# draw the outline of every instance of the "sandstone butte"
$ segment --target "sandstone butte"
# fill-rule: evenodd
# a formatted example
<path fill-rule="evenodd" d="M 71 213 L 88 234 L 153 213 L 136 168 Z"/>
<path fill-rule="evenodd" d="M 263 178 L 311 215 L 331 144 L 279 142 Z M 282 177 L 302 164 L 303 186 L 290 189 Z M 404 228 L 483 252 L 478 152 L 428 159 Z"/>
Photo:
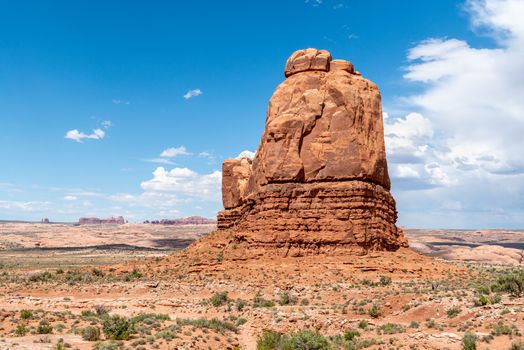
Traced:
<path fill-rule="evenodd" d="M 231 233 L 236 241 L 246 243 L 253 249 L 276 249 L 284 252 L 285 257 L 324 253 L 363 255 L 371 251 L 394 251 L 401 247 L 407 247 L 407 242 L 401 229 L 396 226 L 397 214 L 395 201 L 390 192 L 390 181 L 387 168 L 380 92 L 375 84 L 361 76 L 350 61 L 332 60 L 330 52 L 311 48 L 294 52 L 287 61 L 284 72 L 286 78 L 276 89 L 269 102 L 264 131 L 254 159 L 243 158 L 225 160 L 222 167 L 222 194 L 224 210 L 218 213 L 217 225 L 219 230 Z"/>

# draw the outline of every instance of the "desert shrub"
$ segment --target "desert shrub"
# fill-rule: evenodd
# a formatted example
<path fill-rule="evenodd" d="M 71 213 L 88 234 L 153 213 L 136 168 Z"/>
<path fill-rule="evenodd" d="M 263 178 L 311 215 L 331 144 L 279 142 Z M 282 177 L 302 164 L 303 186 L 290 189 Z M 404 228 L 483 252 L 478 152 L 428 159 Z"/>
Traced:
<path fill-rule="evenodd" d="M 305 298 L 303 299 L 302 299 L 300 303 L 302 306 L 306 306 L 309 305 L 309 300 Z"/>
<path fill-rule="evenodd" d="M 269 350 L 278 349 L 279 346 L 282 339 L 282 334 L 272 331 L 264 331 L 264 332 L 257 340 L 257 350 Z"/>
<path fill-rule="evenodd" d="M 524 342 L 522 341 L 517 341 L 512 343 L 509 350 L 524 350 Z"/>
<path fill-rule="evenodd" d="M 92 274 L 97 277 L 103 277 L 104 275 L 104 274 L 100 269 L 94 268 L 92 270 Z"/>
<path fill-rule="evenodd" d="M 56 274 L 64 274 L 64 270 L 61 268 L 60 268 L 56 270 L 55 273 Z"/>
<path fill-rule="evenodd" d="M 447 310 L 447 314 L 448 318 L 453 318 L 460 314 L 461 310 L 459 307 L 454 307 L 452 308 Z"/>
<path fill-rule="evenodd" d="M 482 306 L 499 303 L 501 300 L 501 296 L 498 294 L 489 295 L 487 294 L 482 294 L 478 297 L 479 298 L 474 300 L 474 305 L 477 306 Z"/>
<path fill-rule="evenodd" d="M 297 298 L 289 293 L 290 292 L 286 291 L 280 294 L 280 296 L 279 305 L 292 305 L 296 304 L 297 300 Z"/>
<path fill-rule="evenodd" d="M 260 292 L 258 292 L 255 296 L 253 300 L 253 307 L 271 307 L 275 306 L 275 303 L 273 301 L 269 300 L 263 298 Z"/>
<path fill-rule="evenodd" d="M 98 316 L 92 311 L 90 310 L 82 310 L 81 312 L 81 316 L 83 317 L 90 318 Z"/>
<path fill-rule="evenodd" d="M 38 326 L 37 329 L 37 333 L 40 334 L 51 334 L 53 330 L 53 328 L 46 319 L 40 321 Z"/>
<path fill-rule="evenodd" d="M 33 318 L 33 312 L 31 310 L 23 309 L 20 312 L 20 318 L 25 320 Z"/>
<path fill-rule="evenodd" d="M 476 344 L 477 338 L 475 334 L 468 332 L 466 332 L 463 337 L 462 342 L 462 349 L 465 350 L 475 350 L 477 349 Z"/>
<path fill-rule="evenodd" d="M 365 330 L 366 330 L 368 326 L 368 322 L 365 320 L 361 320 L 360 322 L 359 320 L 358 328 Z"/>
<path fill-rule="evenodd" d="M 97 343 L 94 347 L 93 345 L 93 350 L 118 350 L 122 348 L 123 344 L 121 342 L 117 342 L 112 340 L 111 341 L 101 342 Z"/>
<path fill-rule="evenodd" d="M 512 327 L 503 323 L 504 322 L 500 321 L 496 323 L 495 323 L 490 326 L 491 331 L 490 334 L 494 336 L 507 335 L 512 335 L 513 331 Z"/>
<path fill-rule="evenodd" d="M 179 330 L 179 326 L 177 325 L 171 325 L 165 329 L 158 331 L 154 336 L 158 339 L 163 339 L 167 341 L 170 341 L 176 338 L 176 335 Z"/>
<path fill-rule="evenodd" d="M 237 300 L 237 301 L 235 306 L 237 311 L 242 311 L 247 304 L 247 301 L 243 300 Z"/>
<path fill-rule="evenodd" d="M 49 272 L 45 271 L 46 272 L 39 272 L 32 274 L 28 277 L 28 280 L 31 282 L 45 282 L 50 281 L 53 279 L 53 275 Z"/>
<path fill-rule="evenodd" d="M 133 331 L 132 323 L 126 318 L 118 315 L 114 315 L 106 318 L 103 322 L 103 331 L 106 337 L 107 338 L 113 340 L 128 340 L 129 336 Z"/>
<path fill-rule="evenodd" d="M 108 315 L 109 311 L 105 306 L 101 305 L 95 305 L 94 309 L 95 309 L 96 314 L 100 317 L 103 316 Z"/>
<path fill-rule="evenodd" d="M 131 281 L 138 279 L 142 277 L 142 274 L 139 269 L 135 268 L 134 268 L 131 272 L 124 275 L 124 281 L 128 282 Z"/>
<path fill-rule="evenodd" d="M 98 327 L 88 326 L 82 329 L 82 339 L 88 341 L 99 341 L 100 339 L 100 330 Z"/>
<path fill-rule="evenodd" d="M 170 320 L 170 319 L 169 315 L 165 314 L 157 314 L 152 313 L 148 314 L 140 314 L 136 316 L 134 316 L 131 320 L 132 323 L 139 323 L 148 320 L 153 319 L 151 320 L 165 321 Z"/>
<path fill-rule="evenodd" d="M 248 322 L 249 321 L 245 318 L 241 318 L 243 317 L 239 318 L 238 318 L 236 322 L 236 325 L 239 326 L 244 324 Z"/>
<path fill-rule="evenodd" d="M 394 334 L 401 333 L 405 331 L 405 329 L 402 325 L 394 323 L 388 323 L 378 327 L 378 331 L 384 334 Z"/>
<path fill-rule="evenodd" d="M 380 279 L 379 283 L 383 286 L 390 285 L 392 283 L 392 279 L 388 276 L 381 275 L 380 278 Z"/>
<path fill-rule="evenodd" d="M 203 318 L 197 319 L 177 319 L 176 321 L 179 326 L 183 326 L 187 325 L 205 329 L 212 329 L 222 333 L 226 331 L 238 332 L 238 328 L 233 324 L 229 322 L 220 320 L 216 318 L 210 320 Z"/>
<path fill-rule="evenodd" d="M 359 337 L 361 333 L 356 330 L 350 330 L 344 333 L 344 340 L 349 341 L 351 341 L 357 337 Z"/>
<path fill-rule="evenodd" d="M 24 323 L 19 323 L 21 324 L 18 324 L 15 330 L 15 335 L 21 337 L 21 336 L 25 336 L 28 332 L 29 331 L 27 327 Z"/>
<path fill-rule="evenodd" d="M 381 312 L 379 307 L 378 304 L 374 304 L 368 311 L 368 315 L 373 318 L 378 318 L 380 316 Z"/>
<path fill-rule="evenodd" d="M 490 288 L 494 291 L 505 292 L 515 297 L 521 297 L 524 293 L 524 270 L 519 270 L 517 271 L 512 271 L 499 276 L 495 284 Z"/>
<path fill-rule="evenodd" d="M 416 321 L 411 321 L 410 326 L 410 328 L 419 328 L 419 323 Z"/>
<path fill-rule="evenodd" d="M 218 307 L 223 305 L 229 301 L 228 292 L 218 292 L 214 294 L 210 299 L 211 304 L 215 307 Z"/>
<path fill-rule="evenodd" d="M 327 338 L 317 332 L 312 331 L 308 330 L 304 330 L 293 333 L 287 337 L 284 337 L 283 341 L 281 346 L 282 350 L 327 350 L 332 349 L 330 345 Z"/>

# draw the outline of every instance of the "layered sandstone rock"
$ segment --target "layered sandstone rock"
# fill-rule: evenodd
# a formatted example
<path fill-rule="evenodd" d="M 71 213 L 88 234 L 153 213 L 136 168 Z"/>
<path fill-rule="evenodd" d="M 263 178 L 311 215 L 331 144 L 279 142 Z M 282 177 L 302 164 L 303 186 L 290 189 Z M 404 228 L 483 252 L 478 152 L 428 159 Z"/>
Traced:
<path fill-rule="evenodd" d="M 264 134 L 254 159 L 227 159 L 223 165 L 223 201 L 225 210 L 218 214 L 218 228 L 233 229 L 237 238 L 262 246 L 284 246 L 318 250 L 327 246 L 345 247 L 364 254 L 367 250 L 393 250 L 406 244 L 403 234 L 395 225 L 397 215 L 394 200 L 389 191 L 390 185 L 386 160 L 380 94 L 376 85 L 360 76 L 350 62 L 331 59 L 330 53 L 324 50 L 308 49 L 294 52 L 286 63 L 285 74 L 286 80 L 278 86 L 269 103 Z"/>

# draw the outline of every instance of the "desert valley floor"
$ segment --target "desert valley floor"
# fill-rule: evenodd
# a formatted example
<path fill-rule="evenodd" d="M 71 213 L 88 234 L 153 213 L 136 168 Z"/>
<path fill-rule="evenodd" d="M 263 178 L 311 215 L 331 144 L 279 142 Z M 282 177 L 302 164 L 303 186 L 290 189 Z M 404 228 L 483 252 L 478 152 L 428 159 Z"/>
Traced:
<path fill-rule="evenodd" d="M 258 349 L 271 349 L 271 342 L 280 337 L 293 337 L 298 331 L 311 330 L 306 336 L 315 337 L 320 349 L 462 349 L 474 342 L 477 349 L 524 349 L 524 343 L 520 342 L 524 326 L 522 261 L 524 244 L 524 231 L 406 230 L 411 249 L 402 248 L 395 252 L 371 253 L 365 256 L 258 256 L 256 260 L 245 256 L 246 247 L 235 243 L 223 232 L 215 234 L 213 225 L 177 226 L 146 225 L 96 226 L 51 225 L 20 223 L 0 223 L 0 349 Z"/>

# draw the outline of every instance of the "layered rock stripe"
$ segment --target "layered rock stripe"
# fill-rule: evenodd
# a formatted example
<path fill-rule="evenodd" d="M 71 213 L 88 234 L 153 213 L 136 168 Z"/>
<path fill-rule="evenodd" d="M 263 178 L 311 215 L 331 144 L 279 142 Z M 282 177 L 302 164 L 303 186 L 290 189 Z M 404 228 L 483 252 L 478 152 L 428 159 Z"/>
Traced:
<path fill-rule="evenodd" d="M 344 60 L 332 60 L 330 52 L 324 50 L 306 49 L 294 52 L 288 60 L 284 72 L 286 78 L 276 89 L 269 102 L 264 133 L 254 159 L 227 159 L 223 164 L 222 196 L 225 210 L 218 214 L 218 227 L 235 231 L 236 237 L 259 246 L 285 246 L 297 248 L 303 251 L 320 251 L 327 247 L 349 248 L 356 253 L 365 253 L 369 250 L 394 250 L 407 244 L 402 231 L 395 225 L 397 217 L 395 201 L 389 191 L 390 187 L 386 158 L 380 93 L 376 85 L 356 72 L 352 63 Z"/>

